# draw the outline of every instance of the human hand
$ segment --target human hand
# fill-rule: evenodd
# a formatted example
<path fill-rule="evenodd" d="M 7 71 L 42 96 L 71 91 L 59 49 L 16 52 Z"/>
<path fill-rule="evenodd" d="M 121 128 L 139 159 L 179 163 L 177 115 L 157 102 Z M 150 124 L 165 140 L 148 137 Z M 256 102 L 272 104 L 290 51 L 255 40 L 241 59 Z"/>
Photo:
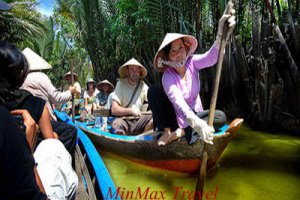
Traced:
<path fill-rule="evenodd" d="M 23 119 L 24 123 L 24 124 L 26 127 L 26 134 L 29 131 L 34 130 L 34 132 L 36 128 L 36 124 L 34 120 L 31 116 L 29 112 L 27 110 L 21 109 L 23 110 L 15 110 L 11 111 L 11 114 L 14 115 L 21 115 Z"/>
<path fill-rule="evenodd" d="M 92 106 L 88 105 L 85 106 L 85 110 L 86 110 L 88 114 L 91 114 L 92 110 Z"/>
<path fill-rule="evenodd" d="M 214 128 L 210 126 L 203 120 L 198 117 L 192 112 L 187 116 L 187 121 L 190 126 L 199 134 L 200 138 L 201 139 L 205 142 L 212 145 L 213 144 L 212 139 L 213 141 L 213 133 L 215 132 Z"/>
<path fill-rule="evenodd" d="M 235 18 L 235 10 L 233 8 L 233 3 L 229 2 L 227 5 L 223 14 L 219 21 L 219 23 L 217 35 L 217 40 L 221 40 L 221 39 L 223 36 L 224 26 L 228 26 L 228 27 L 226 38 L 226 42 L 229 38 L 229 37 L 233 31 L 234 27 L 236 23 Z"/>
<path fill-rule="evenodd" d="M 69 88 L 69 90 L 71 93 L 72 94 L 80 95 L 80 91 L 79 88 L 73 85 L 74 86 L 70 85 Z"/>
<path fill-rule="evenodd" d="M 23 110 L 15 110 L 11 111 L 11 114 L 14 115 L 21 115 L 23 119 L 25 127 L 26 127 L 26 134 L 27 140 L 32 149 L 34 148 L 35 142 L 37 138 L 36 131 L 37 126 L 34 120 L 31 116 L 29 112 L 27 110 L 21 109 Z"/>
<path fill-rule="evenodd" d="M 133 107 L 131 108 L 132 114 L 134 117 L 140 117 L 141 116 L 141 112 L 137 107 Z"/>
<path fill-rule="evenodd" d="M 59 138 L 58 134 L 55 132 L 53 132 L 54 137 L 57 139 Z"/>

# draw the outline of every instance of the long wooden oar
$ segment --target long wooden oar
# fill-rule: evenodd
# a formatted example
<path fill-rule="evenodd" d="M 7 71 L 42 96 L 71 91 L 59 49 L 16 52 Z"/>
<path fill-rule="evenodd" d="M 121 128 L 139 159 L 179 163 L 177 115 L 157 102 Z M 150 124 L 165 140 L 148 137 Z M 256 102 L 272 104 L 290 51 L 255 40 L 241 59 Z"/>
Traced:
<path fill-rule="evenodd" d="M 223 30 L 221 42 L 219 52 L 217 68 L 216 74 L 216 78 L 215 80 L 213 93 L 210 104 L 209 114 L 208 119 L 208 125 L 213 127 L 213 123 L 216 105 L 218 92 L 221 73 L 224 55 L 225 46 L 227 41 L 226 41 L 228 29 L 228 22 L 225 22 L 225 24 Z M 207 143 L 203 142 L 204 144 L 202 159 L 201 165 L 197 182 L 195 199 L 198 200 L 202 200 L 204 185 L 206 174 L 208 155 L 207 153 L 208 145 Z M 229 0 L 228 3 L 227 9 L 224 13 L 229 14 L 229 12 L 232 8 L 233 7 L 233 3 Z"/>
<path fill-rule="evenodd" d="M 72 122 L 75 123 L 75 109 L 74 96 L 74 92 L 72 95 L 72 101 L 71 99 L 72 103 L 72 110 L 71 108 L 72 114 Z M 70 61 L 71 69 L 71 85 L 74 86 L 74 74 L 73 70 L 74 71 L 73 63 L 74 62 Z"/>

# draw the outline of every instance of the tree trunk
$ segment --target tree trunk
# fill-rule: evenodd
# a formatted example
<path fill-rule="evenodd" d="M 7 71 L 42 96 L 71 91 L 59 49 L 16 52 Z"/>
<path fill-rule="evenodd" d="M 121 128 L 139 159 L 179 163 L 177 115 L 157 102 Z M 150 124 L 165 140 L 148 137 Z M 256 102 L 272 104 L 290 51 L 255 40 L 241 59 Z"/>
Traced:
<path fill-rule="evenodd" d="M 276 5 L 279 18 L 281 15 L 281 8 L 279 2 L 279 0 L 276 0 Z"/>
<path fill-rule="evenodd" d="M 272 8 L 269 2 L 269 0 L 265 0 L 265 2 L 266 6 L 269 11 L 270 15 L 271 15 L 272 23 L 276 23 L 276 19 L 273 11 L 273 6 Z"/>
<path fill-rule="evenodd" d="M 196 37 L 198 42 L 200 43 L 200 32 L 202 28 L 201 25 L 202 18 L 200 17 L 202 17 L 200 13 L 202 12 L 200 12 L 201 10 L 201 0 L 195 0 L 196 4 Z M 198 45 L 197 49 L 198 48 L 199 51 L 199 46 L 201 45 Z"/>
<path fill-rule="evenodd" d="M 279 41 L 283 48 L 283 50 L 288 62 L 288 66 L 293 80 L 296 81 L 298 77 L 298 68 L 290 52 L 289 47 L 288 47 L 278 26 L 279 25 L 275 25 L 274 28 L 274 30 L 279 40 Z"/>
<path fill-rule="evenodd" d="M 287 20 L 289 25 L 289 29 L 291 34 L 291 40 L 293 41 L 292 43 L 294 50 L 297 50 L 298 49 L 297 44 L 298 44 L 298 40 L 296 36 L 296 32 L 294 22 L 292 15 L 292 6 L 289 6 L 290 9 L 287 12 Z"/>
<path fill-rule="evenodd" d="M 242 87 L 238 90 L 240 98 L 242 98 L 242 101 L 245 101 L 245 103 L 242 102 L 242 108 L 246 108 L 245 113 L 250 113 L 253 106 L 252 102 L 254 101 L 253 94 L 253 87 L 250 76 L 249 75 L 249 69 L 248 65 L 244 51 L 244 49 L 242 46 L 241 39 L 238 35 L 235 40 L 236 52 L 236 62 L 238 67 L 237 70 L 237 77 L 239 77 L 239 78 L 238 82 L 242 82 Z M 238 84 L 238 88 L 239 86 L 241 84 Z M 241 92 L 242 94 L 239 93 Z"/>
<path fill-rule="evenodd" d="M 299 0 L 296 0 L 296 6 L 295 7 L 293 17 L 294 15 L 294 19 L 298 19 L 299 16 L 300 2 Z"/>
<path fill-rule="evenodd" d="M 262 67 L 260 63 L 261 56 L 260 51 L 261 53 L 260 46 L 260 23 L 259 19 L 260 19 L 258 10 L 254 10 L 253 12 L 252 10 L 252 32 L 253 38 L 252 42 L 254 61 L 253 60 L 254 74 L 254 100 L 256 107 L 257 115 L 261 115 L 262 110 L 261 109 L 260 93 L 259 89 L 260 79 L 260 68 Z"/>

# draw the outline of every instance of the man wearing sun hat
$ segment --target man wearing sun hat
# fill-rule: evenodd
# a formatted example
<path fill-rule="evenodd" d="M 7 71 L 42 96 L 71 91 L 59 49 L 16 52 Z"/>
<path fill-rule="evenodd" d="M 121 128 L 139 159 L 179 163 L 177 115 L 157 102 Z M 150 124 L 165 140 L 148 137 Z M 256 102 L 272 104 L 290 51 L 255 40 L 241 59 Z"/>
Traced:
<path fill-rule="evenodd" d="M 148 130 L 152 129 L 153 125 L 152 120 L 152 115 L 142 115 L 141 110 L 144 104 L 148 101 L 147 96 L 148 86 L 142 79 L 147 75 L 147 71 L 145 67 L 140 63 L 136 59 L 132 58 L 120 67 L 118 71 L 120 78 L 118 82 L 114 92 L 111 110 L 111 114 L 120 118 L 116 118 L 112 123 L 112 127 L 115 131 L 115 133 L 122 134 L 136 135 Z M 128 117 L 134 117 L 134 119 L 124 118 L 119 117 Z"/>
<path fill-rule="evenodd" d="M 82 106 L 83 108 L 83 103 L 81 104 L 81 99 L 80 101 L 81 95 L 82 94 L 78 93 L 74 96 L 74 103 L 75 111 L 75 115 L 79 115 L 80 113 L 80 107 Z M 64 87 L 64 91 L 68 90 L 69 87 L 72 86 L 72 79 L 71 70 L 64 75 L 64 79 L 68 82 L 67 83 Z M 78 81 L 77 82 L 78 76 L 76 73 L 73 73 L 73 86 L 75 86 L 79 92 L 80 90 L 81 92 L 81 87 Z M 72 100 L 71 100 L 67 102 L 65 109 L 66 112 L 71 115 L 72 113 Z"/>
<path fill-rule="evenodd" d="M 64 76 L 64 78 L 68 83 L 68 89 L 72 84 L 72 78 L 71 71 L 67 72 Z M 73 82 L 74 80 L 73 85 L 78 89 L 76 90 L 81 91 L 81 87 L 78 81 L 77 82 L 78 76 L 76 73 L 73 73 Z M 80 94 L 76 94 L 76 98 L 80 98 Z"/>

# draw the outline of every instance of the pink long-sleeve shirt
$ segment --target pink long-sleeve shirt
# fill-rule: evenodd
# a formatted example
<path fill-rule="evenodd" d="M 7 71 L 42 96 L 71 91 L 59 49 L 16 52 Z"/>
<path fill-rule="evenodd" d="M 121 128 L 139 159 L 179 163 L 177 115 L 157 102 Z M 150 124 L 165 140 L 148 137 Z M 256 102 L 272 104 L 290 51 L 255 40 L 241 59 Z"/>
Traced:
<path fill-rule="evenodd" d="M 180 128 L 186 128 L 188 125 L 186 118 L 189 112 L 198 112 L 203 111 L 203 109 L 199 93 L 200 93 L 200 87 L 199 70 L 209 67 L 213 66 L 217 61 L 219 51 L 215 43 L 206 53 L 202 54 L 195 54 L 188 58 L 186 64 L 186 81 L 183 80 L 181 76 L 177 73 L 175 69 L 170 67 L 164 72 L 162 79 L 162 83 L 165 91 L 167 95 L 174 107 L 177 119 L 178 124 Z"/>

